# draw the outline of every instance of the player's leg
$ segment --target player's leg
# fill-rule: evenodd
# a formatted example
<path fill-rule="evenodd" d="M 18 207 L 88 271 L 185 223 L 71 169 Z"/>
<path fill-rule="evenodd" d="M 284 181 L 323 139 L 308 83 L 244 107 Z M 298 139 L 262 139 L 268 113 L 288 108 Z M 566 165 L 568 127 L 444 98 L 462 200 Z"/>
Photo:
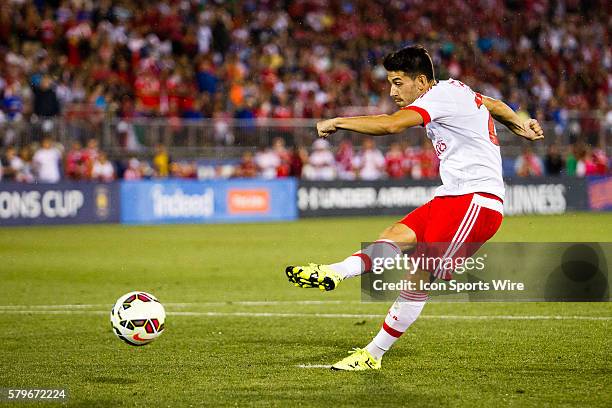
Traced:
<path fill-rule="evenodd" d="M 434 200 L 431 205 L 427 227 L 424 232 L 419 234 L 419 241 L 424 244 L 425 255 L 430 257 L 451 258 L 458 256 L 469 257 L 476 251 L 480 244 L 490 239 L 499 228 L 502 218 L 502 204 L 498 199 L 478 194 L 467 195 Z M 364 349 L 358 349 L 348 357 L 333 365 L 332 368 L 340 370 L 380 369 L 382 357 L 401 336 L 416 320 L 422 311 L 427 299 L 427 293 L 420 291 L 402 291 L 390 309 L 379 332 Z M 409 275 L 407 279 L 417 283 L 421 281 L 429 281 L 432 275 L 449 280 L 452 272 L 433 267 L 431 270 L 419 270 L 413 275 Z M 422 232 L 418 226 L 421 221 L 411 213 L 400 222 L 408 226 L 414 225 L 417 231 Z"/>
<path fill-rule="evenodd" d="M 319 264 L 313 263 L 303 266 L 288 266 L 285 271 L 289 281 L 298 286 L 307 288 L 318 287 L 323 290 L 331 290 L 336 288 L 340 281 L 371 271 L 372 267 L 387 258 L 401 256 L 402 252 L 413 246 L 417 241 L 417 236 L 425 226 L 430 202 L 410 213 L 413 222 L 410 227 L 404 223 L 397 223 L 385 229 L 377 240 L 339 262 L 330 264 Z"/>
<path fill-rule="evenodd" d="M 401 223 L 396 223 L 383 231 L 377 240 L 341 261 L 328 266 L 341 275 L 343 279 L 354 277 L 362 274 L 371 271 L 373 265 L 377 265 L 377 260 L 381 262 L 390 257 L 394 257 L 400 255 L 405 251 L 413 247 L 417 240 L 416 234 L 412 229 Z"/>
<path fill-rule="evenodd" d="M 381 328 L 371 342 L 362 349 L 357 349 L 347 357 L 332 365 L 332 369 L 336 370 L 357 371 L 371 369 L 380 369 L 383 356 L 403 334 L 417 319 L 421 313 L 425 305 L 427 298 L 427 293 L 423 291 L 402 291 L 389 310 Z M 407 276 L 407 280 L 415 282 L 422 280 L 428 281 L 431 274 L 427 271 L 418 270 L 415 274 Z"/>
<path fill-rule="evenodd" d="M 472 197 L 468 211 L 468 222 L 461 224 L 457 232 L 450 241 L 450 244 L 442 256 L 444 258 L 467 258 L 475 254 L 481 246 L 493 237 L 500 227 L 503 220 L 503 204 L 501 200 L 493 195 L 485 193 L 474 193 Z M 433 276 L 449 281 L 452 277 L 453 270 L 445 270 L 440 267 L 432 271 Z"/>
<path fill-rule="evenodd" d="M 383 356 L 412 324 L 417 320 L 423 309 L 427 299 L 427 293 L 419 290 L 409 291 L 402 291 L 389 310 L 381 328 L 378 333 L 364 349 L 356 349 L 349 356 L 334 364 L 331 369 L 338 370 L 357 371 L 371 369 L 380 369 Z M 419 230 L 419 214 L 413 212 L 399 223 L 384 231 L 380 239 L 391 240 L 402 244 L 397 245 L 405 250 L 409 249 L 417 243 L 417 234 L 408 225 L 414 225 L 414 229 Z M 429 282 L 431 273 L 420 269 L 406 276 L 405 280 L 416 283 L 416 287 L 420 287 L 419 282 L 424 281 Z M 406 224 L 407 220 L 414 222 Z"/>
<path fill-rule="evenodd" d="M 314 287 L 318 287 L 324 290 L 333 290 L 338 284 L 342 280 L 360 275 L 371 270 L 373 265 L 377 265 L 385 259 L 402 255 L 402 248 L 404 248 L 413 242 L 409 235 L 404 236 L 394 231 L 398 229 L 395 225 L 386 229 L 379 239 L 370 244 L 341 261 L 330 265 L 312 263 L 305 266 L 287 266 L 286 273 L 290 281 L 294 283 L 298 286 L 309 288 Z M 407 229 L 406 226 L 399 224 L 402 229 Z M 399 240 L 408 237 L 405 242 Z M 410 231 L 413 237 L 414 232 Z"/>
<path fill-rule="evenodd" d="M 427 292 L 418 290 L 411 291 L 402 291 L 389 310 L 378 333 L 366 347 L 372 356 L 379 361 L 383 356 L 403 334 L 417 319 L 420 315 L 427 301 Z M 418 288 L 420 281 L 429 282 L 431 276 L 430 272 L 423 270 L 419 270 L 414 274 L 409 276 L 405 279 L 416 283 Z"/>

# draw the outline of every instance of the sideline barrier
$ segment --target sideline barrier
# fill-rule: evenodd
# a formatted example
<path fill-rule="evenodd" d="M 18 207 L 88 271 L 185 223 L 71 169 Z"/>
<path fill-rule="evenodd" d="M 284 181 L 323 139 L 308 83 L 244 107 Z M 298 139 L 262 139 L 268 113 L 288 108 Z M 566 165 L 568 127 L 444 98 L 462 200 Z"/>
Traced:
<path fill-rule="evenodd" d="M 2 182 L 0 186 L 0 226 L 35 225 L 95 224 L 100 223 L 119 223 L 119 183 L 113 183 L 108 184 L 81 182 L 63 182 L 55 184 L 27 184 Z"/>
<path fill-rule="evenodd" d="M 274 180 L 244 179 L 198 181 L 176 180 L 155 180 L 111 183 L 65 182 L 54 184 L 42 184 L 0 183 L 0 226 L 117 223 L 136 224 L 244 222 L 293 220 L 299 217 L 389 215 L 404 215 L 431 199 L 440 181 L 428 180 L 330 181 L 299 181 L 288 178 Z M 583 179 L 577 178 L 543 178 L 506 179 L 505 215 L 540 214 L 562 214 L 569 211 L 612 211 L 612 177 Z"/>
<path fill-rule="evenodd" d="M 379 181 L 329 181 L 325 182 L 303 181 L 299 183 L 297 200 L 300 217 L 336 216 L 349 215 L 404 215 L 431 199 L 440 182 L 429 180 L 381 180 Z M 587 180 L 575 178 L 544 178 L 506 179 L 506 196 L 504 202 L 505 215 L 538 214 L 562 214 L 568 211 L 585 211 L 590 209 L 587 193 Z"/>
<path fill-rule="evenodd" d="M 128 224 L 193 223 L 274 221 L 297 219 L 297 210 L 295 200 L 297 185 L 296 180 L 287 178 L 274 180 L 249 180 L 245 179 L 225 180 L 197 181 L 175 180 L 122 182 L 121 187 L 121 222 Z"/>
<path fill-rule="evenodd" d="M 561 214 L 573 211 L 589 211 L 587 188 L 588 181 L 584 178 L 556 177 L 541 177 L 537 178 L 520 179 L 516 178 L 506 179 L 506 196 L 504 202 L 504 215 L 540 215 Z"/>

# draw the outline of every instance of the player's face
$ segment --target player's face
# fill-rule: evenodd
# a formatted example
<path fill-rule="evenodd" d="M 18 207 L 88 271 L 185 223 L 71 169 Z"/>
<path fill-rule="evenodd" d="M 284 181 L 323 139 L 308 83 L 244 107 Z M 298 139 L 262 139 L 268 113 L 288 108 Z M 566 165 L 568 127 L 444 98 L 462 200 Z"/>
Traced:
<path fill-rule="evenodd" d="M 396 104 L 401 108 L 409 105 L 416 100 L 416 99 L 420 94 L 418 85 L 416 80 L 413 80 L 402 71 L 388 71 L 387 78 L 391 86 L 390 95 Z"/>

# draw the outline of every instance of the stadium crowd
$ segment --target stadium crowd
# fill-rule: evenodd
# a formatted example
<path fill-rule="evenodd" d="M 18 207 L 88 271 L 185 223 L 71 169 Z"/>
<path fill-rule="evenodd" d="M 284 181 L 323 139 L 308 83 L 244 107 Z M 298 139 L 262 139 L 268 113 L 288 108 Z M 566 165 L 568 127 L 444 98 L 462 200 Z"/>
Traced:
<path fill-rule="evenodd" d="M 242 178 L 267 178 L 294 177 L 312 180 L 438 179 L 439 161 L 431 145 L 427 140 L 420 146 L 394 143 L 384 152 L 376 146 L 374 139 L 366 137 L 359 148 L 355 148 L 350 140 L 345 139 L 334 149 L 326 139 L 317 139 L 309 149 L 302 146 L 286 148 L 284 138 L 275 138 L 271 146 L 259 148 L 256 152 L 245 151 L 239 161 L 232 160 L 221 163 L 200 162 L 189 160 L 172 160 L 166 147 L 160 144 L 156 146 L 154 155 L 148 160 L 140 160 L 135 157 L 112 161 L 99 148 L 96 138 L 89 139 L 85 147 L 76 141 L 67 149 L 45 136 L 39 146 L 34 145 L 21 148 L 7 147 L 0 157 L 0 181 L 56 183 L 62 180 L 83 180 L 109 182 L 119 179 L 132 180 L 168 178 L 202 179 L 235 177 Z M 602 149 L 592 149 L 589 145 L 583 143 L 564 148 L 552 143 L 542 159 L 528 147 L 514 160 L 512 168 L 505 175 L 523 177 L 566 175 L 580 177 L 612 174 L 610 160 Z"/>
<path fill-rule="evenodd" d="M 172 163 L 166 147 L 162 145 L 156 146 L 155 154 L 150 162 L 146 160 L 141 161 L 134 157 L 124 160 L 111 161 L 105 152 L 99 148 L 97 139 L 91 137 L 84 148 L 78 141 L 74 141 L 68 150 L 62 145 L 53 141 L 50 137 L 43 137 L 42 142 L 38 144 L 34 143 L 18 149 L 12 146 L 6 148 L 0 158 L 0 180 L 29 183 L 56 183 L 62 180 L 73 181 L 88 181 L 111 182 L 117 179 L 132 180 L 137 180 L 154 177 L 159 178 L 174 177 L 179 178 L 196 178 L 196 171 L 184 163 Z"/>
<path fill-rule="evenodd" d="M 96 121 L 102 111 L 129 120 L 134 117 L 197 118 L 225 117 L 246 118 L 315 118 L 362 112 L 365 107 L 384 112 L 394 109 L 387 94 L 386 73 L 381 63 L 384 55 L 399 46 L 422 42 L 431 51 L 440 78 L 456 77 L 488 96 L 503 98 L 521 114 L 555 122 L 559 133 L 567 129 L 569 110 L 608 113 L 612 62 L 608 30 L 608 2 L 602 0 L 450 1 L 320 0 L 222 2 L 198 0 L 129 1 L 119 0 L 7 0 L 0 3 L 0 121 L 18 126 L 21 121 L 35 121 L 42 117 L 85 115 Z M 588 143 L 593 143 L 602 125 L 596 115 L 586 115 L 579 124 Z"/>
<path fill-rule="evenodd" d="M 557 135 L 570 131 L 577 136 L 570 146 L 552 145 L 544 158 L 525 150 L 511 167 L 518 176 L 535 176 L 544 174 L 593 175 L 609 172 L 608 157 L 597 143 L 602 131 L 609 136 L 612 115 L 610 97 L 612 54 L 609 44 L 607 2 L 570 0 L 489 1 L 448 1 L 318 0 L 225 2 L 197 0 L 130 1 L 118 0 L 8 0 L 0 3 L 0 139 L 3 180 L 55 182 L 61 179 L 103 181 L 160 177 L 204 178 L 211 177 L 274 177 L 293 176 L 315 179 L 437 178 L 437 159 L 430 146 L 393 145 L 384 153 L 368 138 L 358 150 L 344 140 L 335 151 L 322 139 L 310 147 L 286 148 L 282 139 L 243 156 L 239 163 L 203 166 L 196 161 L 172 161 L 167 147 L 156 145 L 154 156 L 142 161 L 130 156 L 127 148 L 123 158 L 111 162 L 99 148 L 96 139 L 76 140 L 66 148 L 46 138 L 29 145 L 19 142 L 18 135 L 24 124 L 37 124 L 46 136 L 55 123 L 47 118 L 82 118 L 93 123 L 117 116 L 122 146 L 129 145 L 130 120 L 142 117 L 167 118 L 170 125 L 179 119 L 217 118 L 220 124 L 226 119 L 279 118 L 312 118 L 393 110 L 382 60 L 386 53 L 406 44 L 422 43 L 430 50 L 440 78 L 457 77 L 487 95 L 505 99 L 519 114 L 554 123 Z M 570 111 L 582 111 L 580 119 L 572 121 Z"/>

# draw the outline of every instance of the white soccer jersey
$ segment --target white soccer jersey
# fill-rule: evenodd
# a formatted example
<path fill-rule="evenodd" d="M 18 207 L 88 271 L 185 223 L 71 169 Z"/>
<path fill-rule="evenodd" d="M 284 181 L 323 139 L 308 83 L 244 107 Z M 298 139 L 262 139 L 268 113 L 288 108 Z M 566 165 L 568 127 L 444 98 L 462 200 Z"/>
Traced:
<path fill-rule="evenodd" d="M 466 85 L 454 79 L 439 82 L 410 105 L 401 109 L 414 110 L 422 116 L 427 133 L 440 160 L 440 174 L 443 185 L 436 190 L 435 196 L 453 196 L 479 192 L 490 193 L 504 199 L 504 184 L 502 176 L 502 161 L 494 123 L 487 108 L 483 104 L 481 95 L 473 91 Z"/>

